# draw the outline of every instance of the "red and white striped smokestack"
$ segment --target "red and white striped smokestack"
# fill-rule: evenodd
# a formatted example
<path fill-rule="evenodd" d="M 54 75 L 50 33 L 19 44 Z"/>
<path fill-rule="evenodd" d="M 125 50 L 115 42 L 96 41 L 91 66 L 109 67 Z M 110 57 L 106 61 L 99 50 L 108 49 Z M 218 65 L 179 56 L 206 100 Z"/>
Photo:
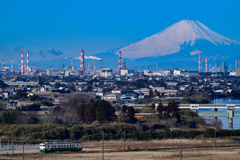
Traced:
<path fill-rule="evenodd" d="M 29 51 L 27 49 L 27 74 L 29 74 Z"/>
<path fill-rule="evenodd" d="M 102 58 L 101 60 L 101 64 L 100 68 L 102 71 L 103 66 L 102 68 Z"/>
<path fill-rule="evenodd" d="M 80 71 L 85 71 L 84 62 L 84 52 L 82 48 L 81 53 L 81 58 L 80 67 Z"/>
<path fill-rule="evenodd" d="M 118 71 L 121 71 L 122 67 L 122 54 L 120 50 L 119 52 L 119 60 L 118 67 Z"/>
<path fill-rule="evenodd" d="M 2 71 L 5 71 L 5 60 L 3 58 L 2 63 Z"/>
<path fill-rule="evenodd" d="M 23 69 L 24 71 L 23 64 L 23 50 L 21 53 L 21 72 L 22 76 L 24 72 Z"/>
<path fill-rule="evenodd" d="M 205 64 L 205 71 L 208 72 L 208 67 L 207 62 L 207 58 L 204 60 L 206 61 Z"/>
<path fill-rule="evenodd" d="M 11 72 L 13 72 L 13 56 L 11 59 Z"/>
<path fill-rule="evenodd" d="M 199 72 L 203 71 L 202 70 L 201 61 L 201 53 L 199 53 Z"/>
<path fill-rule="evenodd" d="M 35 63 L 33 66 L 33 71 L 35 71 Z"/>
<path fill-rule="evenodd" d="M 21 72 L 21 62 L 19 62 L 19 72 Z"/>

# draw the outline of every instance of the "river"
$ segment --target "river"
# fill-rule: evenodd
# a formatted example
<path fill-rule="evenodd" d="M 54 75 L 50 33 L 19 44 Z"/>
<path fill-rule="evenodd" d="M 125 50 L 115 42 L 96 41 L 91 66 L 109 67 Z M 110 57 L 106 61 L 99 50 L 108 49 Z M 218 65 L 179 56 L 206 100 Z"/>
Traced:
<path fill-rule="evenodd" d="M 216 99 L 210 102 L 212 104 L 216 103 L 217 104 L 240 104 L 240 101 L 236 100 L 238 99 L 228 98 L 219 98 L 221 99 Z M 240 129 L 240 117 L 233 117 L 233 129 Z M 223 125 L 222 129 L 228 129 L 228 117 L 218 117 L 218 119 L 220 119 L 222 121 Z M 206 117 L 204 118 L 207 122 L 211 119 L 213 119 L 213 117 Z M 218 111 L 227 111 L 227 109 L 218 109 Z M 235 109 L 235 111 L 240 111 L 240 109 Z"/>

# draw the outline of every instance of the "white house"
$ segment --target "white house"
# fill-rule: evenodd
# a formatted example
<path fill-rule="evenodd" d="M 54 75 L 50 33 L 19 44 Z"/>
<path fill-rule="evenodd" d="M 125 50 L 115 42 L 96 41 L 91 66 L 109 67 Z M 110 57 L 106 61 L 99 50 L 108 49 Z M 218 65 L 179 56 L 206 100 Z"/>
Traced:
<path fill-rule="evenodd" d="M 98 92 L 97 91 L 96 96 L 103 97 L 104 95 L 104 93 L 102 92 Z"/>
<path fill-rule="evenodd" d="M 150 89 L 146 88 L 141 88 L 139 89 L 135 89 L 134 92 L 141 93 L 143 93 L 145 95 L 149 95 Z"/>
<path fill-rule="evenodd" d="M 46 92 L 46 89 L 43 87 L 41 87 L 40 92 Z"/>
<path fill-rule="evenodd" d="M 107 100 L 116 100 L 117 98 L 118 97 L 114 94 L 110 94 L 103 96 L 102 99 Z"/>

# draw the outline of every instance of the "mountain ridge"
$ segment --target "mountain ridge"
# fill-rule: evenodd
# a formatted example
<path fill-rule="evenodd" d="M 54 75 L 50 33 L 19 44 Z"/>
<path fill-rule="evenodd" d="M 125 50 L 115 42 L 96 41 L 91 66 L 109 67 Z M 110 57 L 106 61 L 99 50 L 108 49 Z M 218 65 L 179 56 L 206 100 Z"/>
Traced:
<path fill-rule="evenodd" d="M 150 57 L 163 56 L 176 53 L 180 51 L 183 44 L 193 46 L 200 39 L 208 41 L 212 43 L 217 46 L 222 45 L 226 45 L 228 46 L 232 44 L 240 45 L 240 42 L 235 41 L 225 37 L 213 31 L 199 21 L 187 20 L 182 20 L 153 35 L 149 37 L 147 37 L 142 40 L 124 47 L 118 49 L 121 50 L 123 55 L 125 55 L 125 58 L 134 59 L 146 57 Z M 114 53 L 118 55 L 118 52 Z"/>

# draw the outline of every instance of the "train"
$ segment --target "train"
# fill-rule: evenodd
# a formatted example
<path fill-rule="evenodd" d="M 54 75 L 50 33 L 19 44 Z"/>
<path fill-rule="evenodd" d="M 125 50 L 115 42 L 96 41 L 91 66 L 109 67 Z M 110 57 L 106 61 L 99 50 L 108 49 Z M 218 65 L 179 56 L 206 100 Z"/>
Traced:
<path fill-rule="evenodd" d="M 44 142 L 46 143 L 41 143 L 39 144 L 39 148 L 40 152 L 48 153 L 48 152 L 65 151 L 81 151 L 82 149 L 82 142 Z"/>

